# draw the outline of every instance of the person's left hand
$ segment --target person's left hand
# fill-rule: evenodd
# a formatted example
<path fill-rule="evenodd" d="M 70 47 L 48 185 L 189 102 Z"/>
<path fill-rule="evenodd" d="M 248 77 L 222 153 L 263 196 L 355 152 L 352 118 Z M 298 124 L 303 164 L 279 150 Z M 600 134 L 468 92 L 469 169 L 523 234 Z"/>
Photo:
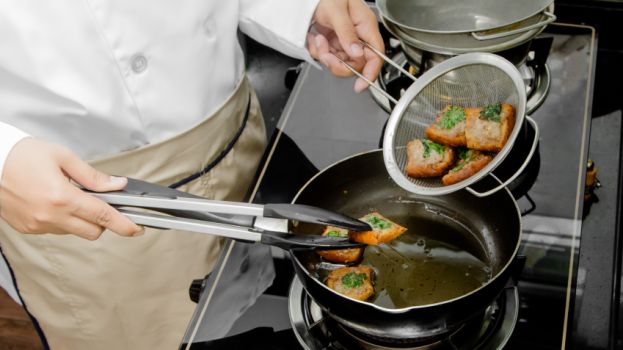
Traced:
<path fill-rule="evenodd" d="M 365 41 L 380 51 L 384 53 L 384 46 L 375 15 L 362 0 L 320 0 L 313 17 L 314 23 L 312 33 L 308 34 L 308 49 L 312 57 L 318 60 L 328 67 L 333 74 L 343 77 L 354 75 L 333 55 L 336 55 L 359 71 L 367 78 L 372 81 L 376 79 L 384 61 L 368 48 L 366 48 L 360 43 L 360 39 Z M 354 86 L 356 92 L 362 91 L 369 85 L 359 77 Z"/>

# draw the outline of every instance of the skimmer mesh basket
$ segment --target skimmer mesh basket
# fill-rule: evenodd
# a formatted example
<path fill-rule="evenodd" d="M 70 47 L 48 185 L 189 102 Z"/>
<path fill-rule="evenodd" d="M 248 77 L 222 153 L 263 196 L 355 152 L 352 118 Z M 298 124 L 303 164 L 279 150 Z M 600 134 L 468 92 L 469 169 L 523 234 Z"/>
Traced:
<path fill-rule="evenodd" d="M 503 58 L 493 54 L 483 53 L 470 53 L 451 58 L 430 69 L 413 83 L 403 95 L 392 112 L 385 132 L 383 148 L 385 164 L 390 175 L 398 185 L 411 192 L 424 195 L 442 195 L 462 189 L 474 183 L 494 170 L 506 156 L 510 150 L 524 121 L 526 102 L 525 86 L 520 74 L 514 65 Z M 439 112 L 449 105 L 455 105 L 463 107 L 482 107 L 497 102 L 510 104 L 515 107 L 516 121 L 508 140 L 502 149 L 485 168 L 469 178 L 453 185 L 445 186 L 439 178 L 414 178 L 406 175 L 407 154 L 406 145 L 410 140 L 426 138 L 425 129 L 435 121 Z"/>

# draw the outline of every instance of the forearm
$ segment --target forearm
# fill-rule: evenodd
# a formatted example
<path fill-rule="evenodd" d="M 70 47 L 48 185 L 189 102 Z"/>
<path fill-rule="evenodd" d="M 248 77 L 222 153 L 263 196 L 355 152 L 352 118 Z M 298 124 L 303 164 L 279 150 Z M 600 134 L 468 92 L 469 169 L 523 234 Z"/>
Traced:
<path fill-rule="evenodd" d="M 240 11 L 239 24 L 241 31 L 265 45 L 272 47 L 287 55 L 312 62 L 313 61 L 306 47 L 306 41 L 308 30 L 310 26 L 314 12 L 320 0 L 240 0 Z"/>

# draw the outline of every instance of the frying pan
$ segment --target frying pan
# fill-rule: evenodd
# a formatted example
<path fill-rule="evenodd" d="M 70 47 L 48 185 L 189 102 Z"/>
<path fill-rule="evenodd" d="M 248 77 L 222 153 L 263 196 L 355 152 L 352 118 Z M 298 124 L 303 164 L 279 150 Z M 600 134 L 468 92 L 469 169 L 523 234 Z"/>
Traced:
<path fill-rule="evenodd" d="M 512 263 L 519 247 L 521 231 L 520 213 L 517 205 L 507 188 L 484 198 L 476 197 L 464 190 L 436 197 L 415 195 L 402 189 L 391 180 L 384 166 L 382 150 L 378 150 L 356 155 L 338 162 L 322 171 L 305 184 L 294 199 L 294 203 L 319 206 L 355 217 L 359 217 L 374 210 L 390 217 L 411 217 L 407 233 L 418 231 L 417 223 L 418 217 L 433 220 L 450 220 L 463 226 L 472 237 L 457 237 L 457 242 L 477 240 L 486 253 L 491 269 L 491 279 L 479 288 L 450 300 L 430 304 L 400 308 L 388 308 L 346 297 L 327 287 L 321 279 L 321 266 L 326 266 L 314 251 L 291 251 L 294 268 L 306 291 L 327 314 L 346 327 L 371 337 L 394 342 L 409 339 L 435 339 L 455 330 L 467 321 L 480 314 L 503 290 L 510 276 Z M 501 183 L 495 177 L 489 175 L 475 185 L 490 188 Z M 319 233 L 305 223 L 292 228 L 294 232 L 304 232 Z"/>

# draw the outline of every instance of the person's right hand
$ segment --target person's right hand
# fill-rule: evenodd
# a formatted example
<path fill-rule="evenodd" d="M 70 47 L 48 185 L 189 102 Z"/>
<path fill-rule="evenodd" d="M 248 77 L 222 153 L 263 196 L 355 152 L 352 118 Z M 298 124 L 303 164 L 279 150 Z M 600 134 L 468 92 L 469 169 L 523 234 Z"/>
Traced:
<path fill-rule="evenodd" d="M 127 183 L 127 178 L 113 177 L 97 171 L 66 148 L 31 138 L 25 138 L 15 145 L 6 159 L 0 183 L 0 216 L 19 232 L 35 234 L 42 233 L 73 234 L 91 240 L 99 238 L 105 228 L 124 236 L 140 235 L 144 230 L 106 203 L 84 192 L 70 182 L 71 180 L 92 191 L 111 191 L 123 189 Z"/>

